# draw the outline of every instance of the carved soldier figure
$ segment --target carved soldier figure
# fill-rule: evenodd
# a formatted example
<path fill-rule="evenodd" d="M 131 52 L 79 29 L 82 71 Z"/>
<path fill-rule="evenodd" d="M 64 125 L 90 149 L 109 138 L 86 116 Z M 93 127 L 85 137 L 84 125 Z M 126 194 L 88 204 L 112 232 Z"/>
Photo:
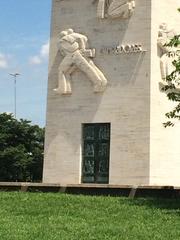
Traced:
<path fill-rule="evenodd" d="M 157 39 L 158 45 L 162 51 L 162 56 L 160 60 L 161 75 L 163 80 L 165 80 L 169 74 L 170 75 L 175 69 L 175 68 L 172 62 L 177 59 L 178 55 L 177 49 L 178 50 L 180 50 L 180 48 L 170 47 L 166 45 L 170 42 L 170 40 L 177 34 L 173 31 L 175 30 L 168 30 L 168 28 L 166 23 L 162 23 L 159 27 L 158 40 Z"/>
<path fill-rule="evenodd" d="M 132 14 L 134 10 L 135 6 L 135 0 L 112 0 L 112 2 L 111 2 L 108 0 L 99 0 L 98 5 L 97 14 L 99 18 L 105 18 L 105 11 L 106 7 L 108 8 L 107 13 L 108 16 L 112 18 L 129 18 Z"/>
<path fill-rule="evenodd" d="M 69 30 L 61 31 L 58 46 L 59 50 L 62 56 L 64 57 L 59 67 L 58 84 L 58 88 L 54 89 L 57 93 L 66 94 L 72 94 L 71 85 L 71 75 L 77 68 L 86 74 L 94 86 L 94 92 L 103 92 L 107 84 L 107 80 L 103 74 L 93 62 L 91 59 L 95 56 L 95 49 L 86 49 L 88 38 L 83 35 L 75 32 L 71 29 L 67 29 Z"/>

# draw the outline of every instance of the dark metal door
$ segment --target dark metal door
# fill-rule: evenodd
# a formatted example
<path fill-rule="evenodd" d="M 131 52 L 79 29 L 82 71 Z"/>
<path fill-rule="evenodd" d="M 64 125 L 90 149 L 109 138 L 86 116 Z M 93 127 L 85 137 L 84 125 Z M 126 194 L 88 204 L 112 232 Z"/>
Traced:
<path fill-rule="evenodd" d="M 110 144 L 110 123 L 98 123 L 94 124 L 83 124 L 83 153 L 83 161 L 82 178 L 82 182 L 85 183 L 108 183 L 109 181 L 109 166 Z"/>

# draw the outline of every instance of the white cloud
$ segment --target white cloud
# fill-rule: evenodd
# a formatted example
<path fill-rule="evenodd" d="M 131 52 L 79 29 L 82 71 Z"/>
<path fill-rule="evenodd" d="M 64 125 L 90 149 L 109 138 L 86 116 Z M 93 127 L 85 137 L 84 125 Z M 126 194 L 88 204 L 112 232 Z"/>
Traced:
<path fill-rule="evenodd" d="M 29 60 L 30 64 L 37 65 L 41 64 L 42 62 L 41 58 L 38 56 L 33 56 L 32 58 L 31 56 Z"/>
<path fill-rule="evenodd" d="M 49 42 L 45 43 L 47 44 L 42 45 L 41 49 L 40 54 L 42 57 L 48 58 L 49 54 Z"/>
<path fill-rule="evenodd" d="M 3 54 L 0 53 L 0 68 L 7 68 L 8 67 L 8 63 L 7 56 Z"/>
<path fill-rule="evenodd" d="M 44 44 L 43 44 L 40 49 L 39 54 L 34 56 L 29 59 L 30 64 L 32 64 L 36 65 L 41 64 L 44 60 L 48 59 L 49 55 L 49 42 L 48 42 Z"/>

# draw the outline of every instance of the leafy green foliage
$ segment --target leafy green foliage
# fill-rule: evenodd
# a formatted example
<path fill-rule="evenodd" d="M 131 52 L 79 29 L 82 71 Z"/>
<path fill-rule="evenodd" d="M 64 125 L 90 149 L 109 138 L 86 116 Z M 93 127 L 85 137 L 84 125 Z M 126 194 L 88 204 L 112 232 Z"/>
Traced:
<path fill-rule="evenodd" d="M 166 116 L 166 117 L 170 120 L 165 123 L 164 122 L 164 127 L 174 126 L 174 124 L 172 121 L 172 119 L 176 119 L 180 120 L 180 88 L 179 90 L 180 84 L 180 52 L 179 48 L 180 44 L 180 35 L 176 35 L 166 46 L 172 47 L 178 47 L 177 53 L 178 59 L 173 61 L 173 64 L 175 68 L 173 72 L 168 76 L 166 77 L 167 85 L 165 85 L 162 89 L 167 95 L 168 99 L 171 101 L 178 102 L 178 103 L 175 108 L 171 111 L 165 114 Z M 180 13 L 180 8 L 178 10 Z M 171 52 L 168 53 L 171 54 Z"/>
<path fill-rule="evenodd" d="M 14 115 L 10 114 L 2 113 L 0 116 L 0 181 L 41 181 L 42 175 L 43 156 L 44 140 L 44 129 L 42 129 L 36 125 L 31 125 L 29 121 L 21 119 L 19 121 L 12 116 Z"/>
<path fill-rule="evenodd" d="M 180 84 L 180 50 L 177 50 L 177 60 L 175 60 L 173 61 L 174 71 L 168 76 L 166 78 L 167 85 L 165 85 L 162 89 L 166 94 L 169 100 L 171 101 L 178 102 L 178 103 L 174 109 L 166 114 L 166 117 L 170 120 L 164 123 L 165 128 L 166 127 L 170 126 L 174 126 L 174 124 L 171 120 L 173 119 L 177 119 L 180 120 L 180 88 L 179 90 Z M 174 37 L 167 46 L 174 47 L 180 46 L 180 35 L 178 35 Z"/>
<path fill-rule="evenodd" d="M 0 239 L 5 240 L 86 240 L 152 240 L 176 240 L 180 239 L 180 199 L 171 200 L 165 199 L 139 199 L 131 200 L 126 198 L 114 197 L 79 196 L 49 193 L 24 193 L 12 192 L 14 193 L 0 192 Z"/>

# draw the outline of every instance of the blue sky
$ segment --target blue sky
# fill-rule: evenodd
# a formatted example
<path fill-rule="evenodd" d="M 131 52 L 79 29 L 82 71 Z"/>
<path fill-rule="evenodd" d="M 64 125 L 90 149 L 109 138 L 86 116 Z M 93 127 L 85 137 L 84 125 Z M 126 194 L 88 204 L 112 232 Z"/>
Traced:
<path fill-rule="evenodd" d="M 17 118 L 24 118 L 32 121 L 33 124 L 45 125 L 46 102 L 47 88 L 48 66 L 48 57 L 50 26 L 51 0 L 0 0 L 0 29 L 1 33 L 0 42 L 0 112 L 14 112 L 14 93 L 13 91 L 14 87 L 13 80 L 9 73 L 20 72 L 21 74 L 17 80 Z"/>

